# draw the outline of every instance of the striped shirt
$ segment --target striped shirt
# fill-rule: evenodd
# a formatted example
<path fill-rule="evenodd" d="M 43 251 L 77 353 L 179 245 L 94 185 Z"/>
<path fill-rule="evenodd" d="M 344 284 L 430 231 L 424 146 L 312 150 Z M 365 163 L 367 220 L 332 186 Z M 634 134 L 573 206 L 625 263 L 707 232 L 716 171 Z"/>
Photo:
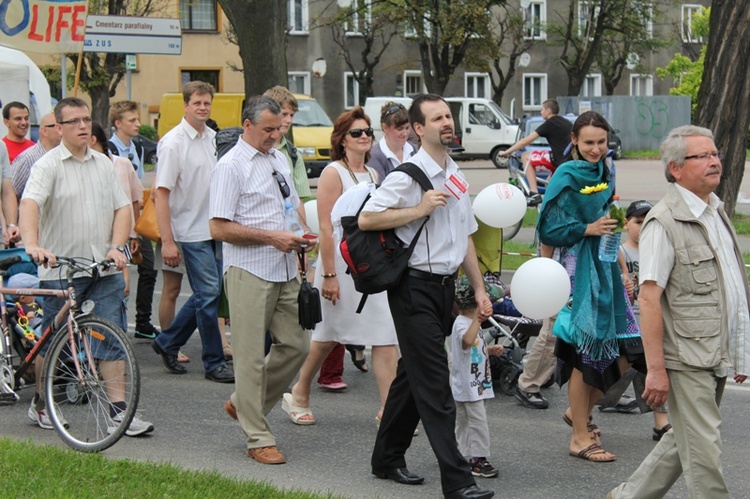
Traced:
<path fill-rule="evenodd" d="M 20 199 L 22 196 L 31 171 L 32 166 L 47 152 L 39 141 L 36 145 L 26 150 L 16 158 L 12 165 L 12 184 L 17 197 Z"/>
<path fill-rule="evenodd" d="M 283 174 L 291 190 L 290 199 L 294 208 L 298 207 L 300 202 L 292 180 L 289 164 L 284 155 L 273 148 L 265 155 L 250 145 L 240 137 L 237 145 L 221 158 L 211 179 L 210 198 L 210 218 L 226 219 L 246 227 L 271 231 L 286 231 L 284 201 L 278 184 L 272 175 L 275 170 Z M 224 273 L 230 267 L 238 267 L 264 280 L 272 282 L 286 282 L 296 277 L 297 269 L 295 253 L 284 253 L 272 246 L 255 244 L 239 245 L 223 242 L 223 263 Z"/>
<path fill-rule="evenodd" d="M 39 246 L 61 256 L 76 257 L 103 260 L 111 247 L 115 211 L 130 204 L 116 176 L 112 161 L 106 156 L 89 148 L 82 162 L 75 158 L 64 145 L 60 144 L 36 162 L 31 173 L 22 198 L 35 201 L 40 209 Z M 56 280 L 60 278 L 60 269 L 46 268 L 40 266 L 38 270 L 40 280 Z"/>

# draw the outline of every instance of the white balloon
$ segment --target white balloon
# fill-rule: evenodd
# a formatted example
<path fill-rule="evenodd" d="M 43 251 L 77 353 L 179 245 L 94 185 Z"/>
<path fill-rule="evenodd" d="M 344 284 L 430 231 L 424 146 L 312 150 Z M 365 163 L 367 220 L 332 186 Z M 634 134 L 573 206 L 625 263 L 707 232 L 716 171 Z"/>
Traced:
<path fill-rule="evenodd" d="M 558 313 L 568 301 L 571 289 L 569 276 L 561 264 L 552 259 L 540 257 L 531 259 L 520 266 L 514 275 L 511 284 L 511 294 L 514 305 L 524 316 L 534 319 L 545 319 Z"/>
<path fill-rule="evenodd" d="M 315 199 L 305 202 L 304 204 L 306 219 L 307 224 L 312 232 L 318 235 L 320 230 L 319 227 L 317 207 L 317 201 Z"/>
<path fill-rule="evenodd" d="M 522 219 L 526 211 L 527 205 L 525 197 L 519 188 L 506 183 L 496 183 L 486 187 L 474 198 L 473 207 L 474 212 L 479 219 L 486 224 L 492 227 L 499 228 L 503 228 L 512 226 Z"/>

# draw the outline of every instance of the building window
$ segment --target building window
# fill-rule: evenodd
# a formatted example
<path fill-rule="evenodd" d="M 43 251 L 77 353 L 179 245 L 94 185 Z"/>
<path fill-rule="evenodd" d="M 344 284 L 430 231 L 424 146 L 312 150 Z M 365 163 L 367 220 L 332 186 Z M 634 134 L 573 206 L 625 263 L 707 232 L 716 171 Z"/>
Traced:
<path fill-rule="evenodd" d="M 311 91 L 310 86 L 310 72 L 288 71 L 288 88 L 292 93 L 310 95 Z"/>
<path fill-rule="evenodd" d="M 180 0 L 179 4 L 181 24 L 183 31 L 210 31 L 214 32 L 218 31 L 217 18 L 217 5 L 216 0 Z"/>
<path fill-rule="evenodd" d="M 638 74 L 630 74 L 630 96 L 649 96 L 653 95 L 653 79 L 652 75 Z"/>
<path fill-rule="evenodd" d="M 523 85 L 523 110 L 541 110 L 542 102 L 547 99 L 547 75 L 543 73 L 525 73 L 523 76 L 524 87 Z"/>
<path fill-rule="evenodd" d="M 404 73 L 404 95 L 407 96 L 412 97 L 425 92 L 422 75 L 421 71 L 415 70 L 406 70 Z"/>
<path fill-rule="evenodd" d="M 359 83 L 352 72 L 344 72 L 345 86 L 345 108 L 350 109 L 358 105 L 361 105 Z"/>
<path fill-rule="evenodd" d="M 288 32 L 291 34 L 308 34 L 308 0 L 288 0 L 288 22 L 290 31 Z"/>
<path fill-rule="evenodd" d="M 372 16 L 372 0 L 351 0 L 350 8 L 352 9 L 350 20 L 345 23 L 346 36 L 361 36 L 368 31 Z"/>
<path fill-rule="evenodd" d="M 524 16 L 524 39 L 546 39 L 546 33 L 544 30 L 544 25 L 546 22 L 546 0 L 537 1 L 531 1 L 529 5 L 526 9 L 522 9 L 522 13 Z"/>
<path fill-rule="evenodd" d="M 596 21 L 600 12 L 600 7 L 597 5 L 593 7 L 593 12 L 591 11 L 592 7 L 591 2 L 583 0 L 578 2 L 578 35 L 581 37 L 588 37 L 589 39 L 593 39 L 593 34 L 596 27 Z"/>
<path fill-rule="evenodd" d="M 693 32 L 693 21 L 696 15 L 699 15 L 704 6 L 695 4 L 682 4 L 682 41 L 686 43 L 702 43 L 702 37 L 696 36 Z"/>
<path fill-rule="evenodd" d="M 581 88 L 579 96 L 584 97 L 590 97 L 601 96 L 601 90 L 602 78 L 601 74 L 588 74 Z"/>
<path fill-rule="evenodd" d="M 181 69 L 181 87 L 192 81 L 201 81 L 212 84 L 216 92 L 221 92 L 220 81 L 220 70 L 210 69 Z"/>
<path fill-rule="evenodd" d="M 489 98 L 490 94 L 490 81 L 488 73 L 466 73 L 465 75 L 465 96 L 471 98 Z"/>

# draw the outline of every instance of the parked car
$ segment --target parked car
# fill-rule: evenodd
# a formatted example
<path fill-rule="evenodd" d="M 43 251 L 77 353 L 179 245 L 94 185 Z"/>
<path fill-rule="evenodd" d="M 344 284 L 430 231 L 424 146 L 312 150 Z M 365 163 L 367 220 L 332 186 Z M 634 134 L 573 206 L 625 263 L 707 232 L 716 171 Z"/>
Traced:
<path fill-rule="evenodd" d="M 139 134 L 135 138 L 134 136 L 132 140 L 135 145 L 137 149 L 143 148 L 143 160 L 144 164 L 156 164 L 157 159 L 156 155 L 157 147 L 157 143 L 144 136 Z"/>
<path fill-rule="evenodd" d="M 498 168 L 504 163 L 498 154 L 513 145 L 519 127 L 496 103 L 489 99 L 461 97 L 447 97 L 446 100 L 450 107 L 454 119 L 456 139 L 464 151 L 451 153 L 458 159 L 491 159 Z"/>

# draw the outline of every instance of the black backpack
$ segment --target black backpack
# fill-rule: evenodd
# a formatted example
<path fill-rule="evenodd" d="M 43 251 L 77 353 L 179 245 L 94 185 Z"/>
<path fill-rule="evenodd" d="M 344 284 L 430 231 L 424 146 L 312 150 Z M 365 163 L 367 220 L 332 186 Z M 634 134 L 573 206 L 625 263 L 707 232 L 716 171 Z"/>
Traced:
<path fill-rule="evenodd" d="M 119 150 L 115 144 L 110 140 L 108 143 L 108 148 L 111 154 L 115 156 L 120 156 Z M 139 159 L 144 160 L 144 147 L 141 145 L 136 145 L 136 150 L 138 154 Z M 133 164 L 133 169 L 137 170 L 136 164 Z M 128 158 L 131 160 L 132 164 L 132 158 Z"/>
<path fill-rule="evenodd" d="M 408 266 L 408 262 L 429 216 L 425 218 L 408 247 L 396 236 L 394 229 L 374 231 L 364 231 L 359 228 L 358 217 L 370 197 L 369 194 L 355 215 L 341 217 L 343 236 L 339 246 L 340 251 L 348 267 L 347 271 L 353 278 L 356 290 L 363 294 L 356 312 L 361 312 L 368 295 L 378 293 L 397 287 Z M 424 172 L 414 163 L 404 163 L 392 171 L 389 176 L 401 172 L 411 176 L 425 192 L 434 188 Z"/>
<path fill-rule="evenodd" d="M 223 156 L 237 144 L 240 136 L 244 133 L 244 129 L 241 127 L 229 127 L 216 132 L 215 141 L 217 160 Z M 287 145 L 288 151 L 291 161 L 292 169 L 296 163 L 298 156 L 297 149 L 291 141 L 287 140 Z"/>

